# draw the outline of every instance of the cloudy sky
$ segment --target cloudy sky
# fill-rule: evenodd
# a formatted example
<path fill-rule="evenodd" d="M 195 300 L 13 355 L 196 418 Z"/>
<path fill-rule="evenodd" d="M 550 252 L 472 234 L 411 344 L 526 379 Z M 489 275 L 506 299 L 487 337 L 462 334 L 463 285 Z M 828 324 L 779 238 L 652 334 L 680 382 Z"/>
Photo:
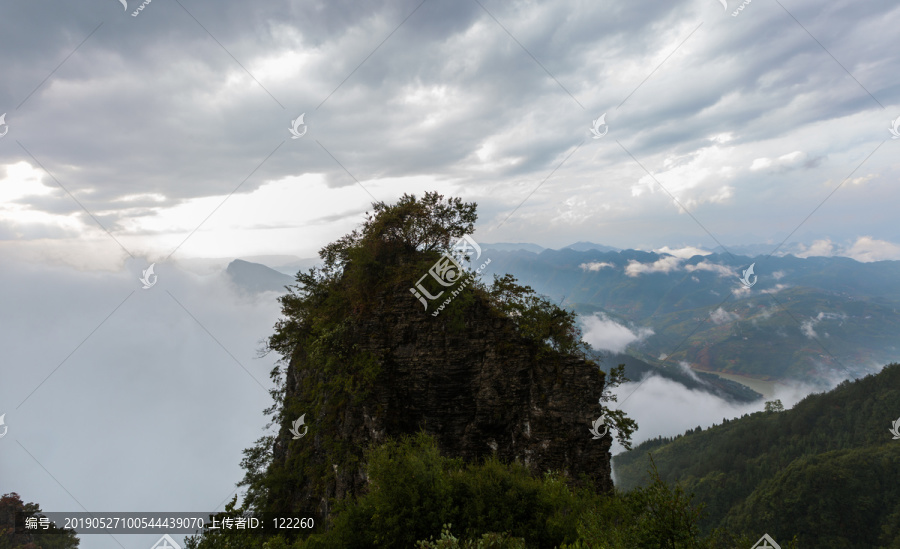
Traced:
<path fill-rule="evenodd" d="M 310 256 L 357 223 L 370 202 L 433 189 L 478 202 L 481 215 L 475 236 L 483 242 L 528 241 L 554 248 L 585 239 L 620 247 L 702 246 L 792 241 L 847 248 L 859 243 L 900 259 L 900 229 L 893 221 L 900 164 L 890 127 L 900 115 L 900 56 L 890 39 L 900 23 L 900 7 L 885 3 L 756 0 L 738 11 L 738 1 L 704 0 L 615 4 L 568 1 L 542 3 L 486 1 L 313 2 L 248 3 L 156 0 L 137 12 L 138 1 L 92 0 L 76 4 L 36 0 L 2 6 L 0 114 L 6 113 L 0 146 L 0 237 L 4 248 L 93 266 L 116 265 L 129 256 L 153 260 L 191 256 L 218 257 L 273 253 Z M 603 138 L 593 139 L 592 126 L 604 113 Z M 302 113 L 297 139 L 288 131 Z"/>
<path fill-rule="evenodd" d="M 565 0 L 544 3 L 504 1 L 274 2 L 163 0 L 142 4 L 136 0 L 28 1 L 0 5 L 0 294 L 3 298 L 0 410 L 15 427 L 0 443 L 0 491 L 16 490 L 49 509 L 90 510 L 215 507 L 239 477 L 239 451 L 259 436 L 272 358 L 255 359 L 259 340 L 267 336 L 279 312 L 274 301 L 247 300 L 214 275 L 181 269 L 189 259 L 285 254 L 307 257 L 357 224 L 370 203 L 433 189 L 480 204 L 475 239 L 484 242 L 533 242 L 550 248 L 586 240 L 624 248 L 659 249 L 795 241 L 822 255 L 841 253 L 864 260 L 900 259 L 897 207 L 900 136 L 900 54 L 893 39 L 900 25 L 900 6 L 889 2 L 760 0 L 742 5 L 736 0 L 608 3 Z M 135 278 L 154 261 L 161 284 L 145 292 Z"/>

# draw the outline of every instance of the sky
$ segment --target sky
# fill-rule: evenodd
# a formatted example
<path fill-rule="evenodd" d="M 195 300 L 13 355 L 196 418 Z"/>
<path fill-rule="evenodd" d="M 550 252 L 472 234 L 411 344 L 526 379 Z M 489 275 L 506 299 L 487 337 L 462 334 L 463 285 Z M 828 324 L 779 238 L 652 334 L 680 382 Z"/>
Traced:
<path fill-rule="evenodd" d="M 564 0 L 548 3 L 484 0 L 248 2 L 229 0 L 85 0 L 77 3 L 36 0 L 0 4 L 0 343 L 0 408 L 10 432 L 0 442 L 0 493 L 15 484 L 24 499 L 53 510 L 214 509 L 240 477 L 240 451 L 260 436 L 273 357 L 256 358 L 279 313 L 273 295 L 249 299 L 214 272 L 188 268 L 191 260 L 275 254 L 309 257 L 356 226 L 373 203 L 433 190 L 479 204 L 474 238 L 481 242 L 532 242 L 552 249 L 583 240 L 624 248 L 681 250 L 797 241 L 809 255 L 846 255 L 865 262 L 900 258 L 900 227 L 896 222 L 900 135 L 900 56 L 893 39 L 900 24 L 900 6 L 887 2 L 784 0 L 687 0 L 616 3 Z M 138 279 L 152 262 L 159 283 L 145 290 Z M 105 537 L 91 547 L 121 547 Z M 630 336 L 618 330 L 617 346 Z"/>

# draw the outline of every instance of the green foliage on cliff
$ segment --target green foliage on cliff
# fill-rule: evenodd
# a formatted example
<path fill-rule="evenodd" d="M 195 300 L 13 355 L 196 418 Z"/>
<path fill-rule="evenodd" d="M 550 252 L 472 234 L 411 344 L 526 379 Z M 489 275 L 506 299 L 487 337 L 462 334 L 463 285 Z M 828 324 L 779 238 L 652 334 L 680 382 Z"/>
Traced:
<path fill-rule="evenodd" d="M 492 457 L 479 464 L 468 464 L 441 455 L 433 438 L 420 432 L 415 436 L 390 441 L 367 452 L 368 492 L 357 498 L 340 501 L 332 517 L 332 529 L 296 539 L 285 536 L 257 537 L 247 532 L 213 532 L 189 539 L 186 549 L 267 549 L 442 548 L 590 548 L 631 549 L 635 548 L 708 549 L 716 547 L 750 547 L 754 540 L 733 537 L 719 531 L 708 537 L 700 536 L 698 522 L 702 512 L 682 488 L 667 486 L 651 468 L 650 486 L 627 493 L 595 494 L 589 489 L 572 489 L 554 472 L 535 479 L 522 464 L 504 464 Z M 223 516 L 243 513 L 231 503 Z"/>
<path fill-rule="evenodd" d="M 330 518 L 305 539 L 275 536 L 264 539 L 249 533 L 208 532 L 189 541 L 190 549 L 320 547 L 414 547 L 418 541 L 439 546 L 514 546 L 520 538 L 530 547 L 553 547 L 578 540 L 580 523 L 600 501 L 598 494 L 569 486 L 559 473 L 536 479 L 524 465 L 502 463 L 495 458 L 474 465 L 440 455 L 434 441 L 425 435 L 392 441 L 363 453 L 336 433 L 316 433 L 315 444 L 294 444 L 284 435 L 287 425 L 302 414 L 319 425 L 337 425 L 364 400 L 370 387 L 379 379 L 383 357 L 374 355 L 366 341 L 378 327 L 371 324 L 373 316 L 395 311 L 422 311 L 409 291 L 458 238 L 473 231 L 476 205 L 428 192 L 421 198 L 405 195 L 393 206 L 377 202 L 360 227 L 319 251 L 324 265 L 296 275 L 297 284 L 280 299 L 283 315 L 266 347 L 285 358 L 272 372 L 274 404 L 266 411 L 282 435 L 266 435 L 244 453 L 246 497 L 241 508 L 229 503 L 223 517 L 247 513 L 290 513 L 297 508 L 297 485 L 319 495 L 337 484 L 338 471 L 367 471 L 368 489 L 357 498 L 331 499 Z M 506 274 L 487 286 L 473 276 L 433 323 L 435 331 L 466 333 L 468 318 L 505 319 L 497 324 L 508 337 L 500 344 L 517 345 L 550 366 L 564 357 L 590 358 L 573 312 L 562 309 Z M 607 424 L 616 429 L 620 442 L 627 445 L 636 425 L 620 411 L 609 411 Z M 624 380 L 621 368 L 606 374 L 602 403 L 616 400 L 610 390 Z M 454 540 L 446 525 L 469 541 Z"/>
<path fill-rule="evenodd" d="M 389 291 L 400 289 L 405 292 L 451 247 L 452 241 L 472 232 L 476 217 L 476 203 L 464 203 L 458 198 L 445 199 L 437 193 L 429 192 L 421 199 L 406 194 L 395 204 L 373 203 L 373 210 L 359 228 L 323 248 L 319 253 L 324 265 L 296 275 L 297 284 L 281 299 L 283 318 L 275 325 L 275 332 L 268 342 L 268 349 L 290 359 L 299 344 L 309 344 L 311 335 L 318 344 L 332 342 L 339 346 L 325 349 L 346 352 L 340 345 L 347 340 L 341 330 L 351 318 L 362 318 L 379 299 L 384 299 Z M 489 303 L 496 313 L 513 321 L 521 335 L 550 350 L 565 354 L 582 354 L 586 346 L 576 325 L 576 315 L 535 294 L 531 287 L 518 285 L 513 276 L 497 277 L 490 287 L 475 279 L 450 305 L 449 315 L 472 305 L 476 296 Z"/>
<path fill-rule="evenodd" d="M 681 482 L 705 504 L 709 515 L 700 525 L 706 530 L 719 526 L 741 532 L 767 532 L 778 541 L 796 536 L 803 547 L 900 547 L 900 524 L 900 441 L 893 440 L 888 428 L 900 415 L 900 364 L 887 365 L 879 374 L 844 383 L 828 393 L 811 395 L 786 412 L 777 401 L 767 404 L 768 411 L 759 412 L 704 430 L 696 428 L 674 439 L 660 439 L 643 443 L 632 451 L 613 458 L 620 489 L 642 485 L 649 452 L 657 464 L 663 480 L 670 483 Z"/>
<path fill-rule="evenodd" d="M 450 523 L 467 537 L 478 537 L 489 532 L 509 532 L 512 536 L 526 538 L 535 546 L 548 547 L 574 536 L 578 517 L 590 499 L 586 491 L 581 495 L 571 490 L 555 475 L 548 475 L 543 479 L 533 477 L 525 467 L 519 464 L 505 465 L 493 458 L 475 466 L 442 456 L 432 438 L 421 433 L 416 436 L 386 443 L 370 452 L 367 458 L 370 486 L 368 492 L 356 500 L 345 501 L 334 515 L 333 528 L 326 534 L 309 539 L 307 547 L 413 547 L 417 541 L 441 531 L 443 524 Z"/>
<path fill-rule="evenodd" d="M 394 204 L 375 203 L 360 227 L 320 250 L 323 266 L 296 274 L 297 283 L 280 300 L 283 315 L 268 341 L 267 350 L 277 352 L 285 359 L 271 372 L 273 405 L 265 411 L 274 425 L 282 426 L 302 414 L 322 425 L 334 425 L 351 407 L 366 400 L 367 390 L 380 374 L 380 357 L 368 355 L 362 348 L 365 336 L 358 333 L 375 308 L 393 310 L 393 300 L 406 300 L 397 307 L 407 309 L 415 300 L 408 291 L 457 240 L 474 229 L 476 205 L 430 192 L 420 198 L 406 194 Z M 435 329 L 464 332 L 466 312 L 477 306 L 506 319 L 521 338 L 515 344 L 532 346 L 540 360 L 552 361 L 568 354 L 588 359 L 574 312 L 563 310 L 508 275 L 496 278 L 490 287 L 473 277 L 436 320 Z M 246 452 L 242 464 L 246 472 L 242 485 L 247 486 L 246 504 L 257 511 L 282 512 L 291 508 L 288 488 L 303 478 L 319 487 L 333 482 L 336 475 L 330 464 L 351 465 L 359 461 L 358 451 L 341 442 L 342 437 L 322 437 L 323 449 L 307 445 L 293 449 L 287 461 L 272 463 L 276 437 L 264 436 Z M 627 446 L 636 425 L 620 411 L 609 411 L 607 424 L 614 428 L 620 441 Z M 291 360 L 303 367 L 303 383 L 294 383 L 290 399 L 286 399 L 286 373 L 284 363 Z M 624 380 L 621 369 L 614 369 L 608 376 L 602 402 L 616 400 L 609 391 Z"/>

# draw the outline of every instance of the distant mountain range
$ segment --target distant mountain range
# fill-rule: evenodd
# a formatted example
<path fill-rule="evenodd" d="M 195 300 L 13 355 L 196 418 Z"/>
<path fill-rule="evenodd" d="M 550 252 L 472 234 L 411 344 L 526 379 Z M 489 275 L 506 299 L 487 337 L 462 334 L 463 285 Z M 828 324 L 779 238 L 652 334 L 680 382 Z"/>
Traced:
<path fill-rule="evenodd" d="M 539 253 L 548 249 L 536 244 L 528 243 L 481 243 L 480 245 L 483 250 L 514 251 L 523 251 L 535 253 Z M 577 242 L 564 248 L 582 251 L 595 250 L 604 252 L 609 251 L 619 251 L 618 248 L 587 242 Z"/>
<path fill-rule="evenodd" d="M 696 255 L 687 259 L 668 254 L 630 250 L 603 252 L 597 250 L 579 251 L 570 248 L 559 250 L 544 250 L 537 254 L 524 251 L 484 250 L 491 263 L 484 272 L 484 282 L 490 282 L 493 274 L 512 273 L 522 283 L 585 316 L 603 315 L 635 333 L 653 334 L 637 338 L 625 352 L 654 366 L 681 361 L 702 370 L 732 373 L 770 380 L 797 379 L 808 381 L 833 377 L 859 377 L 874 367 L 900 358 L 900 261 L 861 263 L 845 257 L 739 256 L 718 254 Z M 754 285 L 746 289 L 740 282 L 741 274 L 754 263 L 754 274 L 747 278 Z"/>
<path fill-rule="evenodd" d="M 666 253 L 625 250 L 588 242 L 578 242 L 557 251 L 526 243 L 481 243 L 483 256 L 492 259 L 482 279 L 489 284 L 493 274 L 512 273 L 522 283 L 576 311 L 583 319 L 596 315 L 633 333 L 635 338 L 622 354 L 641 362 L 630 365 L 632 375 L 649 368 L 666 377 L 679 377 L 682 384 L 694 383 L 679 362 L 701 371 L 727 373 L 772 381 L 795 379 L 807 382 L 864 375 L 875 365 L 900 360 L 900 261 L 859 262 L 845 257 L 735 256 L 736 251 L 764 246 L 728 247 L 731 254 L 711 253 L 685 258 Z M 255 256 L 233 261 L 226 271 L 233 281 L 246 292 L 283 291 L 285 285 L 294 284 L 293 274 L 321 262 L 317 259 L 304 259 L 293 256 Z M 706 390 L 744 401 L 752 394 L 721 380 Z M 746 289 L 739 280 L 752 263 L 755 272 L 747 278 L 754 285 Z M 802 245 L 792 244 L 785 248 L 794 249 Z M 621 352 L 613 346 L 608 351 Z"/>
<path fill-rule="evenodd" d="M 232 282 L 240 289 L 252 293 L 271 291 L 286 292 L 284 287 L 295 282 L 293 278 L 261 264 L 235 259 L 227 266 L 226 273 Z"/>

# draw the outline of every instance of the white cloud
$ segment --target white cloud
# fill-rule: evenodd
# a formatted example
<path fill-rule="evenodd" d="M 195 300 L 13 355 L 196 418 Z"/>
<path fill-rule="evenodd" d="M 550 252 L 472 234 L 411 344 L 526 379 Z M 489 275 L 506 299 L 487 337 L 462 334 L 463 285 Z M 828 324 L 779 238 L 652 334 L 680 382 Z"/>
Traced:
<path fill-rule="evenodd" d="M 776 284 L 773 288 L 761 290 L 761 293 L 768 294 L 773 294 L 777 293 L 786 288 L 790 286 L 783 284 L 778 283 L 780 284 Z"/>
<path fill-rule="evenodd" d="M 689 259 L 697 255 L 705 256 L 713 253 L 699 248 L 688 246 L 676 249 L 672 249 L 665 245 L 664 247 L 653 250 L 660 254 L 666 254 L 685 259 Z"/>
<path fill-rule="evenodd" d="M 13 485 L 46 508 L 65 509 L 73 496 L 90 508 L 151 509 L 203 508 L 215 505 L 243 474 L 239 464 L 241 452 L 265 432 L 263 409 L 271 403 L 269 373 L 278 356 L 259 357 L 260 341 L 270 335 L 280 312 L 275 293 L 247 296 L 238 294 L 222 272 L 204 277 L 184 270 L 176 260 L 157 265 L 158 284 L 144 291 L 138 279 L 146 264 L 131 260 L 116 271 L 80 271 L 67 266 L 0 262 L 0 301 L 21 311 L 15 322 L 3 323 L 0 338 L 4 364 L 0 392 L 9 431 L 2 443 L 21 441 L 40 460 L 40 466 L 27 453 L 4 451 L 0 485 Z M 60 490 L 42 467 L 64 481 L 65 491 Z M 47 425 L 68 423 L 75 428 L 47 429 Z M 82 545 L 106 548 L 116 544 L 91 543 Z M 34 366 L 6 368 L 7 364 Z M 136 478 L 135 469 L 146 473 Z M 157 451 L 163 447 L 179 451 Z"/>
<path fill-rule="evenodd" d="M 854 178 L 848 181 L 849 184 L 856 185 L 861 185 L 866 183 L 877 177 L 877 174 L 867 174 L 866 176 L 862 176 Z"/>
<path fill-rule="evenodd" d="M 773 315 L 776 310 L 776 305 L 771 307 L 763 307 L 760 311 L 757 317 L 752 320 L 753 324 L 756 325 L 757 320 L 765 320 L 769 319 Z"/>
<path fill-rule="evenodd" d="M 58 212 L 51 208 L 42 209 L 29 202 L 39 198 L 46 204 L 55 204 L 59 201 L 70 200 L 61 189 L 52 184 L 45 183 L 45 172 L 32 166 L 27 162 L 22 161 L 5 166 L 6 176 L 0 179 L 0 233 L 7 232 L 18 239 L 58 238 L 78 234 L 83 225 L 78 218 L 78 214 Z"/>
<path fill-rule="evenodd" d="M 900 245 L 895 244 L 884 240 L 875 239 L 869 236 L 864 236 L 857 239 L 857 240 L 846 253 L 847 256 L 861 262 L 871 262 L 883 260 L 900 260 Z"/>
<path fill-rule="evenodd" d="M 861 262 L 870 262 L 886 260 L 900 260 L 900 245 L 884 240 L 876 239 L 870 236 L 857 237 L 855 242 L 849 247 L 840 246 L 827 238 L 814 241 L 812 245 L 806 246 L 802 244 L 798 245 L 799 251 L 793 255 L 802 258 L 821 256 L 825 257 L 840 256 L 848 257 Z"/>
<path fill-rule="evenodd" d="M 785 170 L 795 169 L 808 161 L 808 155 L 800 151 L 794 151 L 794 152 L 786 154 L 774 159 L 764 157 L 755 159 L 750 166 L 750 171 L 758 171 L 770 168 Z"/>
<path fill-rule="evenodd" d="M 822 256 L 827 257 L 834 255 L 835 249 L 835 245 L 828 239 L 815 240 L 811 246 L 800 245 L 801 251 L 795 255 L 802 258 Z"/>
<path fill-rule="evenodd" d="M 605 268 L 612 268 L 616 266 L 612 263 L 606 262 L 592 262 L 590 263 L 582 263 L 579 267 L 583 270 L 598 271 Z"/>
<path fill-rule="evenodd" d="M 642 340 L 654 334 L 653 329 L 642 327 L 631 329 L 618 323 L 601 313 L 595 316 L 583 317 L 584 331 L 583 339 L 596 349 L 617 352 L 622 352 L 631 343 Z"/>
<path fill-rule="evenodd" d="M 831 320 L 838 319 L 843 321 L 847 319 L 847 315 L 843 313 L 835 313 L 819 312 L 816 317 L 816 321 L 821 321 L 826 319 Z"/>
<path fill-rule="evenodd" d="M 710 312 L 710 318 L 715 324 L 719 325 L 736 320 L 740 318 L 736 313 L 725 311 L 721 306 L 715 310 Z"/>
<path fill-rule="evenodd" d="M 725 203 L 734 195 L 734 188 L 726 183 L 733 175 L 733 169 L 726 165 L 732 147 L 722 147 L 715 138 L 716 143 L 710 146 L 699 148 L 684 154 L 670 154 L 662 160 L 663 170 L 652 175 L 645 175 L 631 186 L 632 197 L 642 197 L 646 191 L 654 195 L 661 184 L 666 190 L 661 192 L 667 196 L 671 193 L 679 199 L 672 202 L 680 213 L 684 213 L 684 208 L 691 209 L 706 203 Z"/>
<path fill-rule="evenodd" d="M 786 409 L 790 409 L 811 393 L 830 390 L 850 376 L 829 372 L 819 384 L 792 382 L 776 384 L 772 395 L 747 404 L 732 403 L 703 391 L 689 389 L 678 383 L 658 376 L 654 376 L 620 386 L 616 391 L 622 410 L 638 423 L 638 429 L 633 436 L 633 445 L 660 436 L 673 437 L 699 425 L 705 429 L 715 424 L 721 424 L 723 418 L 734 419 L 753 412 L 763 411 L 765 401 L 779 399 Z M 611 451 L 615 456 L 624 449 L 614 441 Z M 881 366 L 869 368 L 872 374 L 881 371 Z"/>
<path fill-rule="evenodd" d="M 706 384 L 706 382 L 700 379 L 693 370 L 688 362 L 682 360 L 677 362 L 677 364 L 683 373 L 687 375 L 695 381 Z"/>
<path fill-rule="evenodd" d="M 818 333 L 814 330 L 815 326 L 824 320 L 839 320 L 842 322 L 848 318 L 844 313 L 834 313 L 822 312 L 820 311 L 816 317 L 801 322 L 801 332 L 810 339 L 818 337 Z"/>
<path fill-rule="evenodd" d="M 746 287 L 739 283 L 732 288 L 731 292 L 734 298 L 738 299 L 746 297 L 752 293 L 752 288 Z"/>
<path fill-rule="evenodd" d="M 775 280 L 779 280 L 785 276 L 785 272 L 780 270 L 772 273 L 771 275 Z"/>
<path fill-rule="evenodd" d="M 678 268 L 682 259 L 677 257 L 667 256 L 648 264 L 640 263 L 635 260 L 629 260 L 629 264 L 625 267 L 625 274 L 631 277 L 635 277 L 645 273 L 666 273 L 678 270 Z"/>
<path fill-rule="evenodd" d="M 807 337 L 811 339 L 818 337 L 818 334 L 815 332 L 814 327 L 816 322 L 813 318 L 808 320 L 804 320 L 801 324 L 801 332 Z"/>
<path fill-rule="evenodd" d="M 708 271 L 716 273 L 720 276 L 724 277 L 729 276 L 736 276 L 731 267 L 723 265 L 711 263 L 704 260 L 695 265 L 691 265 L 689 264 L 685 265 L 685 270 L 689 272 L 700 271 Z"/>

